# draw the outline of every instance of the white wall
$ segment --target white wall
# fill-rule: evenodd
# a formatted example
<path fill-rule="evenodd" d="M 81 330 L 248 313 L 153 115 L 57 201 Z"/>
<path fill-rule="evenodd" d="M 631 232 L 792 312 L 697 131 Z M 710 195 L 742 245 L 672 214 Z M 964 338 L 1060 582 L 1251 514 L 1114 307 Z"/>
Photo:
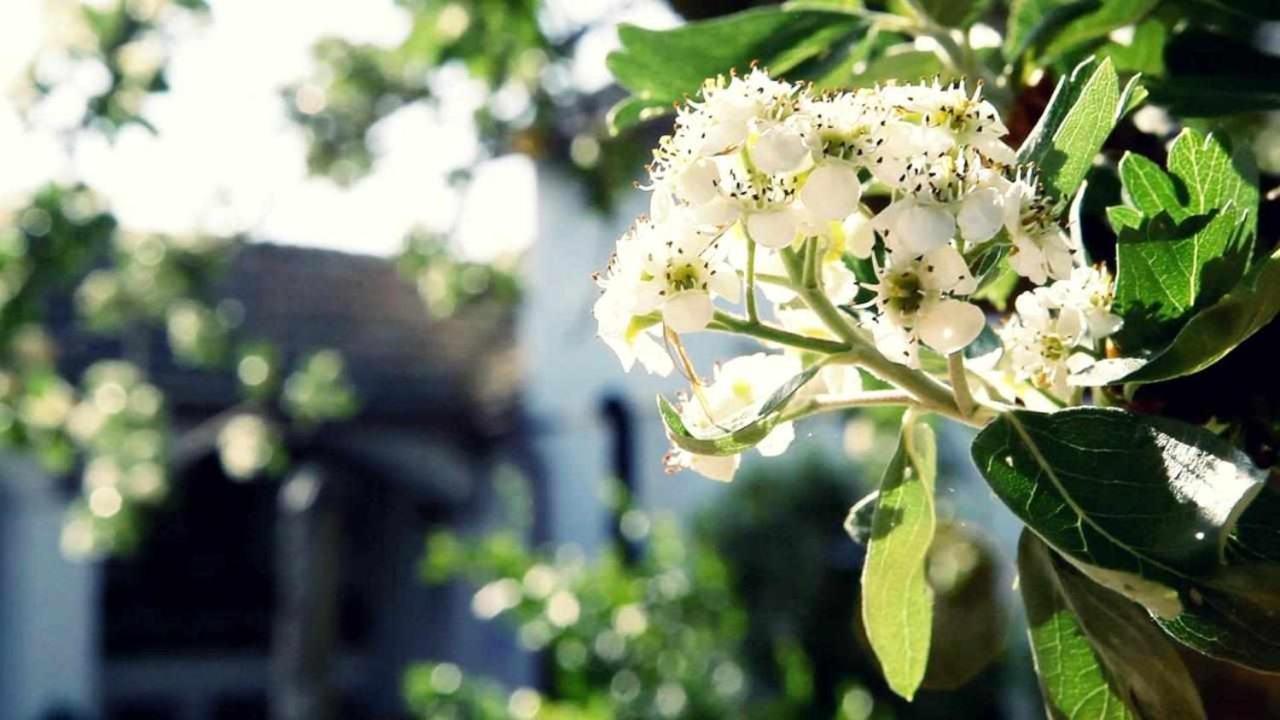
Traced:
<path fill-rule="evenodd" d="M 59 541 L 64 505 L 49 488 L 49 480 L 33 466 L 6 458 L 0 464 L 0 601 L 0 717 L 15 720 L 38 720 L 44 712 L 60 708 L 88 714 L 97 707 L 97 621 L 98 569 L 94 564 L 68 561 L 61 556 Z"/>

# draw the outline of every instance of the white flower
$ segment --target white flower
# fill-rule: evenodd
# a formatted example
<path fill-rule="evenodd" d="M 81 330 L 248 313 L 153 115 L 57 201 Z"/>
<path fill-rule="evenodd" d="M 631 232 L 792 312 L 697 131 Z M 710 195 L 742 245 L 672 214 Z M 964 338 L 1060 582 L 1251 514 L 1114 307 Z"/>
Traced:
<path fill-rule="evenodd" d="M 828 162 L 817 166 L 809 174 L 800 190 L 799 197 L 807 221 L 819 227 L 833 221 L 843 221 L 858 210 L 861 193 L 861 188 L 856 171 L 851 165 L 840 162 Z"/>
<path fill-rule="evenodd" d="M 1109 276 L 1104 271 L 1089 267 L 1075 268 L 1069 278 L 1019 295 L 1015 301 L 1016 314 L 1000 332 L 1016 378 L 1027 382 L 1061 400 L 1069 391 L 1069 377 L 1095 365 L 1098 341 L 1116 331 L 1122 322 L 1110 310 L 1113 294 Z"/>
<path fill-rule="evenodd" d="M 645 323 L 643 319 L 638 320 L 631 312 L 633 304 L 620 287 L 615 289 L 607 289 L 597 301 L 592 312 L 598 323 L 598 335 L 617 355 L 625 371 L 630 371 L 637 359 L 648 372 L 664 376 L 669 375 L 673 368 L 673 362 L 657 337 L 658 324 L 654 322 Z"/>
<path fill-rule="evenodd" d="M 873 223 L 883 237 L 890 250 L 905 254 L 916 255 L 947 245 L 955 235 L 956 227 L 955 219 L 946 207 L 918 200 L 913 197 L 906 197 L 892 203 L 874 218 Z"/>
<path fill-rule="evenodd" d="M 917 344 L 920 340 L 942 354 L 957 352 L 974 340 L 985 326 L 985 316 L 977 306 L 958 298 L 974 291 L 976 284 L 961 255 L 952 246 L 944 245 L 921 255 L 910 256 L 900 253 L 890 253 L 888 264 L 879 270 L 879 282 L 871 288 L 877 293 L 874 303 L 880 314 L 871 324 L 873 337 L 880 351 L 894 361 L 913 366 L 918 365 Z"/>
<path fill-rule="evenodd" d="M 860 211 L 853 213 L 846 217 L 841 226 L 840 238 L 842 242 L 843 248 L 858 258 L 869 258 L 874 248 L 875 238 L 875 230 L 872 218 Z"/>
<path fill-rule="evenodd" d="M 1005 217 L 1004 224 L 1013 245 L 1009 258 L 1010 264 L 1017 273 L 1039 286 L 1051 279 L 1063 279 L 1071 274 L 1076 252 L 1066 231 L 1055 223 L 1043 198 L 1037 194 L 1034 184 L 1025 178 L 1011 184 L 1004 197 Z"/>
<path fill-rule="evenodd" d="M 738 302 L 740 290 L 739 277 L 723 258 L 713 235 L 698 228 L 685 213 L 675 212 L 662 223 L 641 222 L 634 226 L 632 242 L 637 242 L 640 270 L 635 289 L 635 316 L 659 311 L 665 325 L 677 332 L 690 332 L 704 329 L 714 314 L 713 296 L 723 297 L 730 302 Z"/>
<path fill-rule="evenodd" d="M 759 119 L 752 121 L 753 139 L 747 144 L 752 163 L 758 171 L 769 174 L 792 174 L 805 170 L 813 159 L 808 137 L 810 129 L 807 115 L 792 115 L 782 122 Z"/>
<path fill-rule="evenodd" d="M 1110 311 L 1114 298 L 1114 287 L 1109 274 L 1104 267 L 1081 266 L 1074 269 L 1067 280 L 1054 283 L 1050 288 L 1051 292 L 1060 293 L 1060 306 L 1074 308 L 1082 314 L 1092 339 L 1104 339 L 1118 330 L 1122 323 L 1121 319 Z"/>
<path fill-rule="evenodd" d="M 778 249 L 785 248 L 791 245 L 800 234 L 801 217 L 797 211 L 788 207 L 751 213 L 746 216 L 745 228 L 750 238 L 765 248 Z"/>
<path fill-rule="evenodd" d="M 721 456 L 696 454 L 679 448 L 673 448 L 664 459 L 664 465 L 668 473 L 672 473 L 687 469 L 692 470 L 710 479 L 722 482 L 731 482 L 740 464 L 740 455 L 731 455 Z"/>
<path fill-rule="evenodd" d="M 593 307 L 593 315 L 598 323 L 598 334 L 617 355 L 625 371 L 630 371 L 637 360 L 650 372 L 664 376 L 669 374 L 673 368 L 672 361 L 659 340 L 660 324 L 656 318 L 637 316 L 637 303 L 645 251 L 633 229 L 620 240 L 604 274 L 596 276 L 597 283 L 604 291 Z"/>
<path fill-rule="evenodd" d="M 713 381 L 698 393 L 684 400 L 680 408 L 681 419 L 692 435 L 705 437 L 723 434 L 726 427 L 744 417 L 755 417 L 778 389 L 802 371 L 801 360 L 794 355 L 757 353 L 732 359 L 718 366 Z M 668 471 L 690 468 L 713 479 L 729 481 L 738 464 L 736 456 L 720 457 L 704 456 L 676 449 L 667 456 Z M 787 422 L 777 425 L 755 448 L 764 456 L 775 456 L 785 452 L 794 438 L 794 424 Z"/>
<path fill-rule="evenodd" d="M 1044 292 L 1023 292 L 1015 301 L 1017 313 L 999 332 L 1006 347 L 1017 379 L 1026 381 L 1059 400 L 1065 400 L 1069 391 L 1068 378 L 1073 372 L 1079 372 L 1093 363 L 1093 357 L 1079 350 L 1087 344 L 1087 330 L 1080 312 L 1053 306 Z"/>
<path fill-rule="evenodd" d="M 1004 224 L 1004 197 L 995 187 L 986 187 L 977 189 L 966 195 L 960 204 L 956 219 L 962 237 L 969 242 L 980 243 L 989 240 L 997 234 Z"/>

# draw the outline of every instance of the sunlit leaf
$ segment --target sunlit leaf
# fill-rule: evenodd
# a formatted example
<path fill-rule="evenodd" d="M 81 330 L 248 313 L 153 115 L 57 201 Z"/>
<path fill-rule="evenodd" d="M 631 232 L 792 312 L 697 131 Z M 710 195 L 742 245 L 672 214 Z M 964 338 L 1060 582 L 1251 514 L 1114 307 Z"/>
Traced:
<path fill-rule="evenodd" d="M 1218 138 L 1186 128 L 1175 140 L 1168 155 L 1169 175 L 1145 157 L 1127 152 L 1120 164 L 1120 175 L 1131 206 L 1143 215 L 1136 227 L 1124 225 L 1133 219 L 1128 215 L 1116 218 L 1123 224 L 1118 234 L 1115 311 L 1127 321 L 1118 341 L 1129 351 L 1151 348 L 1171 338 L 1188 314 L 1219 299 L 1239 281 L 1245 270 L 1256 232 L 1258 195 L 1256 173 L 1244 155 L 1231 152 Z"/>
<path fill-rule="evenodd" d="M 1119 80 L 1109 59 L 1099 62 L 1089 59 L 1077 66 L 1070 75 L 1060 80 L 1047 108 L 1018 151 L 1018 163 L 1036 163 L 1045 188 L 1052 197 L 1060 199 L 1071 197 L 1084 179 L 1095 157 L 1128 105 L 1128 99 L 1136 85 L 1132 81 L 1121 91 Z"/>
<path fill-rule="evenodd" d="M 899 695 L 911 700 L 924 678 L 929 654 L 933 609 L 933 591 L 928 582 L 926 560 L 935 529 L 934 489 L 936 468 L 936 446 L 932 429 L 907 417 L 898 447 L 883 477 L 874 514 L 862 579 L 863 620 L 869 640 L 889 685 Z"/>
<path fill-rule="evenodd" d="M 1280 251 L 1255 268 L 1235 289 L 1213 305 L 1193 315 L 1168 345 L 1149 359 L 1129 358 L 1101 361 L 1072 382 L 1082 385 L 1100 385 L 1122 383 L 1150 383 L 1168 380 L 1196 373 L 1214 364 L 1275 319 L 1280 310 Z"/>
<path fill-rule="evenodd" d="M 705 79 L 733 71 L 746 71 L 755 63 L 780 77 L 802 63 L 824 54 L 840 41 L 859 36 L 865 31 L 866 22 L 855 14 L 807 7 L 794 9 L 766 8 L 751 10 L 716 19 L 690 23 L 670 30 L 656 31 L 623 24 L 618 31 L 622 48 L 610 54 L 606 63 L 618 82 L 633 94 L 613 113 L 614 129 L 619 130 L 643 118 L 642 107 L 651 114 L 661 109 L 669 111 L 674 104 L 698 93 Z"/>
<path fill-rule="evenodd" d="M 1113 573 L 1102 580 L 1165 615 L 1176 614 L 1177 597 L 1161 595 L 1161 585 L 1176 586 L 1191 578 L 1210 577 L 1222 564 L 1224 547 L 1238 517 L 1265 484 L 1266 476 L 1240 451 L 1206 430 L 1170 419 L 1135 415 L 1118 409 L 1076 408 L 1048 414 L 1017 410 L 1003 415 L 979 432 L 972 447 L 974 461 L 994 491 L 1015 514 L 1057 550 L 1082 563 Z"/>

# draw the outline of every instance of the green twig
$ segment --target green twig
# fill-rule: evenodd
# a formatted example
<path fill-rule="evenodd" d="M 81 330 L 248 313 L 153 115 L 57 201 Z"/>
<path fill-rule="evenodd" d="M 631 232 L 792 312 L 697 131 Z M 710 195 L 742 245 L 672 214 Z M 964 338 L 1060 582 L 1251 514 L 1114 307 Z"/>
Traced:
<path fill-rule="evenodd" d="M 849 352 L 850 347 L 844 344 L 823 339 L 804 336 L 777 327 L 728 314 L 717 310 L 712 323 L 708 326 L 709 330 L 734 333 L 757 338 L 800 349 L 831 355 L 839 355 Z"/>

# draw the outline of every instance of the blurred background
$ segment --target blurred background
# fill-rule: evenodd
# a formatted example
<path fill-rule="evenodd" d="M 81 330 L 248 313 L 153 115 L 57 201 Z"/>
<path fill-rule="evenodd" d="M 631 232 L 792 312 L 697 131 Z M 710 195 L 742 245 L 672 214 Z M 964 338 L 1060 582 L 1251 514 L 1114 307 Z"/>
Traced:
<path fill-rule="evenodd" d="M 941 529 L 929 565 L 940 608 L 926 691 L 910 707 L 887 692 L 858 626 L 857 588 L 863 550 L 841 528 L 849 507 L 873 486 L 894 447 L 896 417 L 871 413 L 809 423 L 785 460 L 752 460 L 731 486 L 661 470 L 666 440 L 651 403 L 679 382 L 623 372 L 594 331 L 592 277 L 646 199 L 633 188 L 664 125 L 659 121 L 611 138 L 604 114 L 622 96 L 604 64 L 622 21 L 658 29 L 742 9 L 754 3 L 626 0 L 9 0 L 0 7 L 0 605 L 0 719 L 186 720 L 437 718 L 1027 718 L 1041 712 L 1014 604 L 1009 557 L 1018 527 L 971 470 L 964 437 L 942 434 Z M 700 360 L 754 349 L 733 339 L 695 338 Z"/>

